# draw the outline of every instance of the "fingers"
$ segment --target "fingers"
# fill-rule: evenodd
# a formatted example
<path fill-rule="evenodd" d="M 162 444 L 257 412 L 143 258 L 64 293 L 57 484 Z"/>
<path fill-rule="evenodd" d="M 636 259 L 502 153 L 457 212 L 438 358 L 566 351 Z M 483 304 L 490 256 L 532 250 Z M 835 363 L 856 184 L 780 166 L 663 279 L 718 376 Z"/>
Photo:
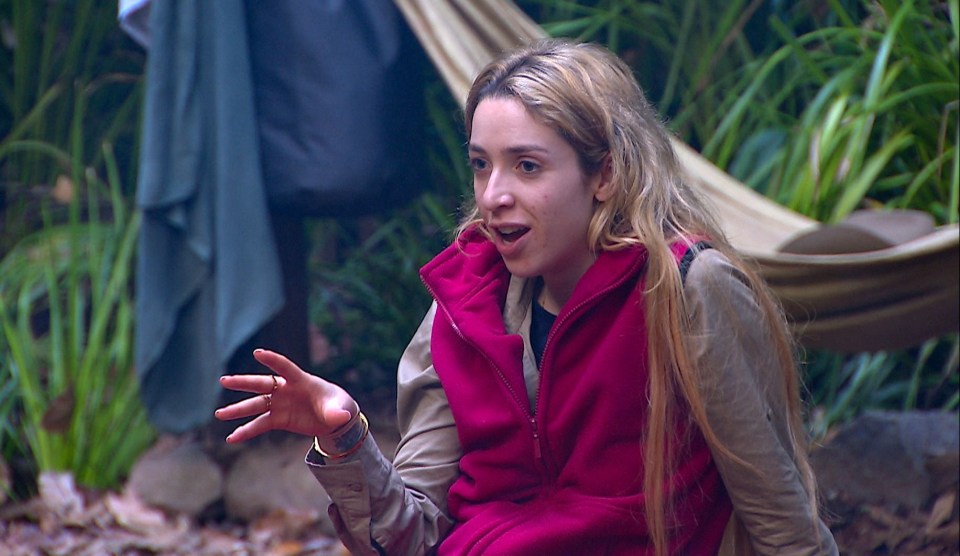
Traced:
<path fill-rule="evenodd" d="M 285 356 L 268 350 L 259 349 L 254 351 L 254 358 L 277 374 L 229 375 L 220 377 L 220 384 L 227 389 L 254 394 L 254 396 L 219 409 L 215 411 L 215 418 L 223 421 L 254 417 L 251 421 L 239 427 L 228 438 L 228 442 L 241 442 L 272 429 L 283 430 L 311 436 L 325 435 L 348 423 L 360 411 L 357 402 L 342 388 L 319 377 L 305 372 Z"/>
<path fill-rule="evenodd" d="M 306 373 L 286 357 L 278 353 L 262 349 L 256 349 L 253 354 L 256 360 L 274 371 L 276 375 L 255 374 L 251 375 L 225 375 L 220 378 L 221 385 L 227 389 L 253 393 L 274 393 L 288 381 L 300 381 Z"/>
<path fill-rule="evenodd" d="M 225 421 L 243 418 L 266 413 L 271 410 L 272 402 L 272 397 L 268 394 L 263 394 L 246 399 L 216 410 L 214 413 L 215 418 Z"/>
<path fill-rule="evenodd" d="M 262 434 L 272 430 L 268 422 L 268 414 L 262 414 L 262 415 L 239 427 L 226 437 L 226 442 L 233 444 L 243 442 L 251 439 Z"/>
<path fill-rule="evenodd" d="M 220 378 L 220 383 L 223 387 L 231 390 L 238 391 L 261 394 L 274 394 L 282 385 L 286 384 L 286 379 L 272 375 L 225 375 Z"/>
<path fill-rule="evenodd" d="M 266 349 L 256 349 L 253 353 L 254 358 L 259 362 L 269 368 L 280 376 L 288 380 L 299 380 L 302 376 L 307 374 L 302 369 L 283 355 Z"/>

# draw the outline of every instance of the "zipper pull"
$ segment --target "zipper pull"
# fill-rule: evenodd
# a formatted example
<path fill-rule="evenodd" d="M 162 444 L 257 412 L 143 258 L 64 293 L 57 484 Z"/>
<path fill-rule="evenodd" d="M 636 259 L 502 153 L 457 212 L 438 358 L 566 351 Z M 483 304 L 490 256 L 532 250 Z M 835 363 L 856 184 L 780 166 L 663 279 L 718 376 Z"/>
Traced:
<path fill-rule="evenodd" d="M 541 440 L 538 433 L 536 419 L 535 417 L 531 417 L 530 421 L 532 429 L 534 444 L 534 455 L 536 461 L 540 461 L 542 458 Z"/>

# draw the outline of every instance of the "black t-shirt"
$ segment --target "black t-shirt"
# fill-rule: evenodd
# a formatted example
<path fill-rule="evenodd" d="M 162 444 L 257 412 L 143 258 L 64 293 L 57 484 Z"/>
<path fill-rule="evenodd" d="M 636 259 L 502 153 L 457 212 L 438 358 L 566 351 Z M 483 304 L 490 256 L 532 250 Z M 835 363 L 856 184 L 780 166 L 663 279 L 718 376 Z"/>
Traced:
<path fill-rule="evenodd" d="M 532 315 L 530 335 L 531 343 L 535 356 L 538 369 L 540 366 L 543 353 L 550 330 L 557 316 L 544 309 L 535 299 L 532 302 Z"/>

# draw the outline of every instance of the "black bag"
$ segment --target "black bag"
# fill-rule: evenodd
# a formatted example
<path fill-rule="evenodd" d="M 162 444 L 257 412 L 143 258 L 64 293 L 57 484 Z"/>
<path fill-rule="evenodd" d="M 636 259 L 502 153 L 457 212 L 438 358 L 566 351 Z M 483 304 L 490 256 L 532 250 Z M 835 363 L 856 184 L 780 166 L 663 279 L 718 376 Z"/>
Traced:
<path fill-rule="evenodd" d="M 246 0 L 247 20 L 264 181 L 269 203 L 274 209 L 312 216 L 352 216 L 372 213 L 415 197 L 425 180 L 423 68 L 426 57 L 392 0 Z"/>

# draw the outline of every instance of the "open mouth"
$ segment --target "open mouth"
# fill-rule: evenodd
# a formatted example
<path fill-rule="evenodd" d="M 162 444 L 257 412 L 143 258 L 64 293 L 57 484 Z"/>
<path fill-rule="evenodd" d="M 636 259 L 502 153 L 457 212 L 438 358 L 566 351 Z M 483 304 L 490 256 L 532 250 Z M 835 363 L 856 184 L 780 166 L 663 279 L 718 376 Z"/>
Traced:
<path fill-rule="evenodd" d="M 504 243 L 510 244 L 518 240 L 531 229 L 527 227 L 517 226 L 505 226 L 496 228 L 495 232 Z"/>

